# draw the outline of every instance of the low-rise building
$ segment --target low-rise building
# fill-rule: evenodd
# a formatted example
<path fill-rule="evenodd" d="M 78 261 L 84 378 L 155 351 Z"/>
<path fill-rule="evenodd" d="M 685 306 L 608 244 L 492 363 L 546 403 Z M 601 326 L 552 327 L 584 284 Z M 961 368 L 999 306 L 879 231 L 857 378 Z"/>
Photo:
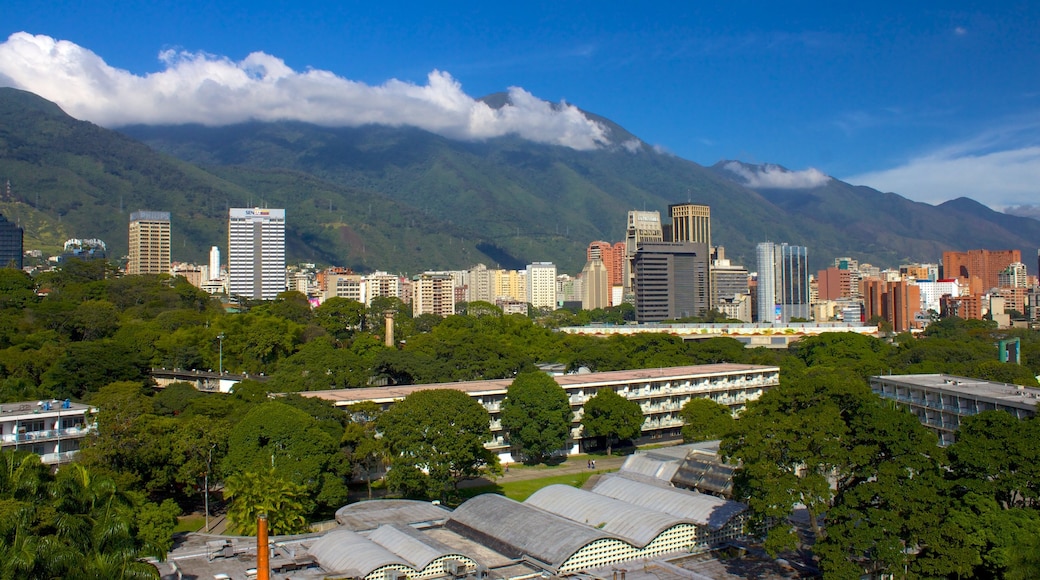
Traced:
<path fill-rule="evenodd" d="M 8 403 L 0 404 L 0 444 L 3 450 L 14 450 L 29 451 L 40 456 L 43 464 L 56 465 L 70 462 L 80 449 L 80 443 L 97 427 L 91 415 L 97 411 L 87 405 L 66 401 L 51 400 Z"/>
<path fill-rule="evenodd" d="M 990 410 L 999 410 L 1007 412 L 1020 419 L 1035 416 L 1040 389 L 943 374 L 874 376 L 870 378 L 870 385 L 873 392 L 911 411 L 922 423 L 937 433 L 940 445 L 945 446 L 953 443 L 962 418 Z"/>
<path fill-rule="evenodd" d="M 779 367 L 722 363 L 718 364 L 563 375 L 552 377 L 567 393 L 573 412 L 570 453 L 579 453 L 587 446 L 580 421 L 583 415 L 583 405 L 601 389 L 609 388 L 626 398 L 639 404 L 644 416 L 642 436 L 647 439 L 674 439 L 679 437 L 682 425 L 681 409 L 690 399 L 698 397 L 709 398 L 738 412 L 750 401 L 757 399 L 766 390 L 779 385 Z M 454 389 L 464 392 L 481 404 L 491 415 L 492 440 L 486 446 L 497 453 L 503 462 L 513 462 L 507 435 L 501 425 L 500 409 L 512 379 L 417 385 L 362 388 L 303 392 L 301 396 L 322 398 L 342 407 L 368 401 L 376 402 L 386 408 L 416 391 L 430 389 Z"/>

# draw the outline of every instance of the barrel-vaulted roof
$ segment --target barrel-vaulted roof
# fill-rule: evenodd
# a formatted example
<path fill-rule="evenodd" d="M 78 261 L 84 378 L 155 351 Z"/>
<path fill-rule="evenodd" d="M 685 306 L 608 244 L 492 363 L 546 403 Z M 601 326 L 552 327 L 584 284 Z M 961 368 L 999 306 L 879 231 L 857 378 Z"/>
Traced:
<path fill-rule="evenodd" d="M 308 551 L 326 572 L 355 577 L 363 577 L 383 566 L 394 564 L 405 566 L 410 566 L 409 562 L 376 543 L 354 532 L 344 529 L 338 529 L 330 532 L 315 542 Z"/>
<path fill-rule="evenodd" d="M 658 510 L 714 530 L 720 529 L 735 516 L 747 509 L 744 504 L 693 491 L 653 484 L 616 474 L 610 474 L 601 478 L 593 488 L 592 492 L 629 503 L 647 509 Z"/>
<path fill-rule="evenodd" d="M 621 469 L 622 472 L 631 472 L 658 479 L 666 482 L 671 480 L 679 466 L 681 459 L 665 458 L 642 453 L 636 453 L 628 457 L 625 461 Z"/>
<path fill-rule="evenodd" d="M 457 551 L 421 533 L 410 526 L 397 524 L 382 526 L 369 535 L 369 539 L 405 559 L 416 571 L 421 571 L 438 558 L 451 555 L 462 555 Z"/>
<path fill-rule="evenodd" d="M 556 570 L 572 555 L 587 544 L 604 538 L 619 539 L 616 535 L 592 527 L 586 526 L 529 505 L 495 494 L 483 494 L 468 500 L 455 510 L 446 524 L 447 528 L 479 541 L 483 544 L 511 558 L 519 558 L 526 554 Z"/>
<path fill-rule="evenodd" d="M 666 529 L 682 523 L 694 523 L 663 512 L 642 507 L 606 496 L 582 490 L 566 485 L 559 484 L 542 488 L 527 499 L 525 503 L 582 524 L 603 530 L 619 537 L 638 548 L 644 547 Z"/>

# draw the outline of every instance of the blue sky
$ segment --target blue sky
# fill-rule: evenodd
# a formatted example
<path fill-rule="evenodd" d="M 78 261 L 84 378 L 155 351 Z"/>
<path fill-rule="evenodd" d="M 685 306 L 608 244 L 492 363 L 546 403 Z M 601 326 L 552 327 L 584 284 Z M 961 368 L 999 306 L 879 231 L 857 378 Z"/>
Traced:
<path fill-rule="evenodd" d="M 849 8 L 827 3 L 684 3 L 304 2 L 61 2 L 8 0 L 0 32 L 0 84 L 32 90 L 61 104 L 69 113 L 110 127 L 133 122 L 222 124 L 253 118 L 292 117 L 331 123 L 381 122 L 417 125 L 452 137 L 478 139 L 514 131 L 529 138 L 581 148 L 597 147 L 599 134 L 578 115 L 541 108 L 539 100 L 564 101 L 614 120 L 651 145 L 707 166 L 723 159 L 779 164 L 800 172 L 812 168 L 842 179 L 932 203 L 967 195 L 997 208 L 1040 202 L 1040 9 L 1028 3 L 867 3 Z M 472 99 L 516 86 L 517 109 L 493 116 Z"/>

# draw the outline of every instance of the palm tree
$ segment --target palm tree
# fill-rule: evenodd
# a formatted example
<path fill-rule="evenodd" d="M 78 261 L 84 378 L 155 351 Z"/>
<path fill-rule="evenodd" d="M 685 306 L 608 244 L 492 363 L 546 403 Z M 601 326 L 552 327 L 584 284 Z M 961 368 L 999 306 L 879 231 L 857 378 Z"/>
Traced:
<path fill-rule="evenodd" d="M 264 512 L 268 515 L 270 534 L 275 535 L 291 534 L 306 531 L 308 525 L 304 519 L 306 487 L 277 477 L 274 468 L 264 472 L 244 472 L 231 475 L 225 481 L 224 497 L 232 501 L 228 509 L 229 528 L 235 532 L 247 535 L 255 535 L 257 517 Z"/>

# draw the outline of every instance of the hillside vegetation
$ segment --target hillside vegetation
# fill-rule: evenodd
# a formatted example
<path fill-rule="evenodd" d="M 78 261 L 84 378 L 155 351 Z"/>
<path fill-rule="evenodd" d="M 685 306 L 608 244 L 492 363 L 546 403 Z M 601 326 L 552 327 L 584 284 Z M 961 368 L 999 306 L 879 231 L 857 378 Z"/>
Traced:
<path fill-rule="evenodd" d="M 54 250 L 68 237 L 101 237 L 116 256 L 126 253 L 128 215 L 139 208 L 173 213 L 174 260 L 203 260 L 210 245 L 224 246 L 228 206 L 286 207 L 288 259 L 349 266 L 359 271 L 464 268 L 479 262 L 513 268 L 535 261 L 554 261 L 564 273 L 581 270 L 589 241 L 622 239 L 627 211 L 639 208 L 667 213 L 667 205 L 689 201 L 712 206 L 713 242 L 726 246 L 728 256 L 754 269 L 754 244 L 769 241 L 808 245 L 811 266 L 817 269 L 844 255 L 880 265 L 896 265 L 904 261 L 937 261 L 943 249 L 1014 248 L 1028 251 L 1040 245 L 1040 221 L 997 213 L 968 199 L 932 206 L 834 180 L 818 188 L 754 191 L 724 172 L 656 151 L 608 120 L 593 116 L 608 126 L 615 145 L 594 151 L 580 151 L 507 137 L 478 142 L 455 141 L 414 128 L 377 126 L 330 128 L 298 123 L 248 123 L 224 127 L 127 127 L 119 133 L 69 118 L 50 102 L 16 89 L 0 89 L 0 179 L 12 184 L 0 194 L 0 211 L 26 228 L 26 246 Z"/>

